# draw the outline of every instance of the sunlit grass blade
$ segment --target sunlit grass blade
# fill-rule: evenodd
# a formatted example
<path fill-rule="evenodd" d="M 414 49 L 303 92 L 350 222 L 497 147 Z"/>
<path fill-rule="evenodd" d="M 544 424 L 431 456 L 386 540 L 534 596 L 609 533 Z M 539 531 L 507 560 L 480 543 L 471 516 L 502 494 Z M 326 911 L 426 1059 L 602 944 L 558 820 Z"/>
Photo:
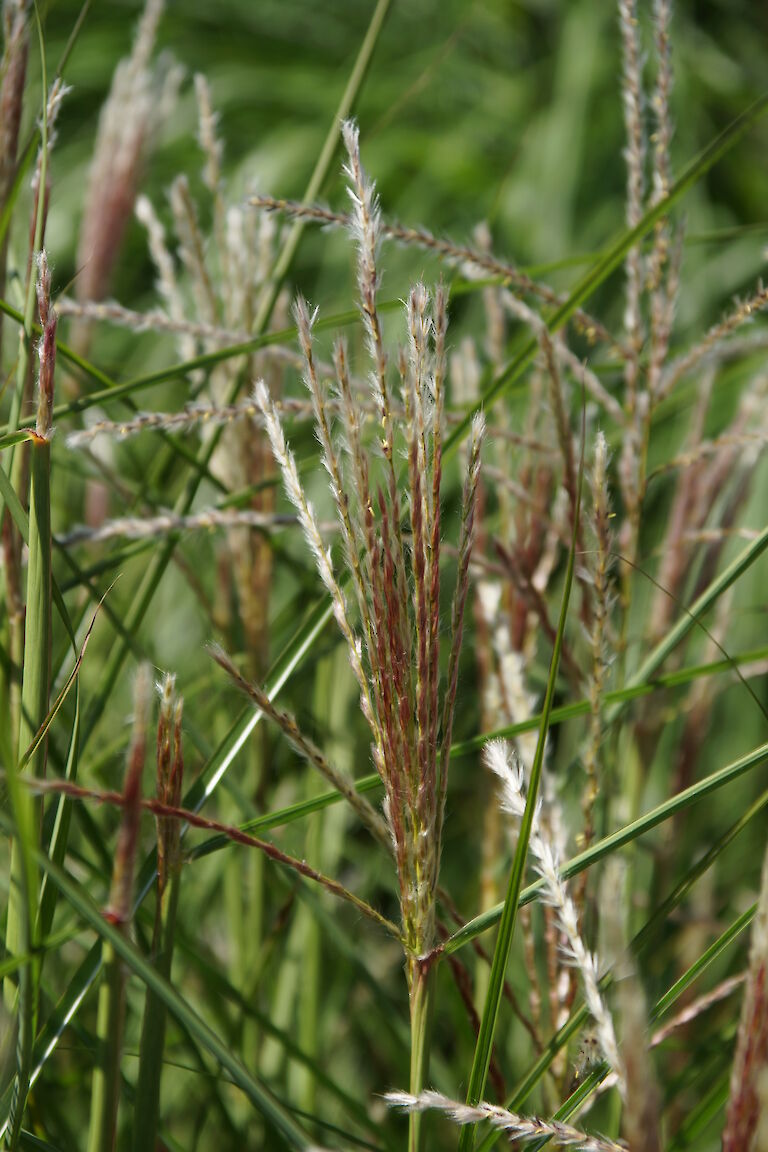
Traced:
<path fill-rule="evenodd" d="M 72 805 L 69 799 L 62 795 L 58 802 L 49 849 L 50 858 L 57 864 L 62 865 L 66 856 L 71 818 Z M 38 910 L 38 935 L 43 938 L 48 935 L 53 924 L 57 900 L 57 891 L 49 882 L 46 873 L 42 880 Z M 75 708 L 65 771 L 65 779 L 72 782 L 76 781 L 79 759 L 80 714 L 80 688 L 78 683 L 75 690 Z"/>
<path fill-rule="evenodd" d="M 34 757 L 47 735 L 52 723 L 77 680 L 85 653 L 98 613 L 98 609 L 93 616 L 84 636 L 81 646 L 69 675 L 43 720 L 19 759 L 19 768 L 23 770 Z"/>

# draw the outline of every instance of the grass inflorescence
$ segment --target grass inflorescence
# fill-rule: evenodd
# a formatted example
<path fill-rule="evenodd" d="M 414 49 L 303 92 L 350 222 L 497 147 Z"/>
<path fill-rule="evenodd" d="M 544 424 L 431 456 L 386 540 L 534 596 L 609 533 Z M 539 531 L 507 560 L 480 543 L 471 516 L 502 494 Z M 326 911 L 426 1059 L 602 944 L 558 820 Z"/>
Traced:
<path fill-rule="evenodd" d="M 730 24 L 718 41 L 668 0 L 618 0 L 612 19 L 584 0 L 552 13 L 446 3 L 434 23 L 387 0 L 304 17 L 326 53 L 305 53 L 295 4 L 252 20 L 285 48 L 290 97 L 272 68 L 270 115 L 290 99 L 290 117 L 273 133 L 249 80 L 238 99 L 211 35 L 202 54 L 169 32 L 198 18 L 147 0 L 115 60 L 103 59 L 104 100 L 81 117 L 82 68 L 105 30 L 85 4 L 48 79 L 63 12 L 5 0 L 0 68 L 0 814 L 5 882 L 0 1033 L 0 1138 L 8 1149 L 403 1148 L 579 1147 L 596 1152 L 764 1148 L 768 1130 L 767 870 L 764 844 L 768 642 L 763 634 L 766 289 L 760 277 L 760 228 L 743 206 L 765 202 L 760 173 L 747 171 L 767 97 L 737 99 Z M 716 95 L 729 101 L 698 121 L 691 43 L 728 65 Z M 487 111 L 492 76 L 511 113 L 535 96 L 520 140 Z M 441 126 L 428 144 L 408 109 L 427 109 L 439 82 Z M 520 45 L 558 43 L 554 60 L 521 68 Z M 441 204 L 440 179 L 465 188 L 459 211 Z M 322 142 L 312 167 L 298 107 Z"/>

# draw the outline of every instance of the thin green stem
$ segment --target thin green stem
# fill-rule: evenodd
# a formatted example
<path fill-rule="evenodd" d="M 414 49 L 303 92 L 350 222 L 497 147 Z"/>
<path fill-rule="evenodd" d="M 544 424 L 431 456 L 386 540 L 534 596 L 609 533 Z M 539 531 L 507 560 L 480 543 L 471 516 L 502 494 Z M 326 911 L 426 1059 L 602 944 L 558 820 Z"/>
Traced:
<path fill-rule="evenodd" d="M 87 1152 L 112 1152 L 115 1146 L 120 1088 L 120 1068 L 124 1014 L 124 978 L 122 961 L 110 942 L 105 941 L 102 953 L 103 972 L 99 991 L 96 1034 L 98 1047 L 92 1082 L 90 1112 L 90 1122 Z"/>
<path fill-rule="evenodd" d="M 142 1026 L 139 1059 L 139 1069 L 134 1110 L 133 1152 L 143 1152 L 156 1146 L 166 1021 L 166 1006 L 154 990 L 147 988 Z M 180 872 L 177 867 L 170 874 L 167 885 L 159 899 L 154 943 L 155 967 L 166 980 L 170 980 L 175 938 L 175 929 L 180 883 Z"/>
<path fill-rule="evenodd" d="M 431 1030 L 431 1021 L 434 997 L 435 963 L 429 961 L 423 962 L 416 960 L 413 965 L 410 993 L 411 1046 L 410 1063 L 410 1093 L 418 1096 L 426 1084 L 429 1070 L 429 1054 Z M 409 1117 L 408 1152 L 420 1152 L 423 1144 L 422 1117 L 421 1112 L 412 1112 Z"/>
<path fill-rule="evenodd" d="M 12 1152 L 18 1147 L 30 1080 L 37 1023 L 40 965 L 37 947 L 38 874 L 34 854 L 39 842 L 42 805 L 20 786 L 21 765 L 9 765 L 9 793 L 17 834 L 11 849 L 10 886 L 5 944 L 10 954 L 30 953 L 34 961 L 20 970 L 17 997 L 9 980 L 3 989 L 7 1006 L 17 1005 L 17 1073 L 6 1141 Z M 50 413 L 49 397 L 41 395 L 38 411 L 38 433 L 32 446 L 26 609 L 18 752 L 24 752 L 48 714 L 51 652 L 51 614 Z M 35 299 L 35 262 L 30 258 L 25 304 L 24 327 L 21 333 L 16 391 L 12 403 L 12 418 L 16 423 L 26 382 Z M 47 164 L 47 83 L 43 35 L 38 15 L 37 24 L 41 61 L 42 91 L 42 149 L 39 173 L 40 180 L 33 250 L 38 251 L 42 245 Z M 45 773 L 46 741 L 42 741 L 30 759 L 27 771 L 39 777 Z M 7 476 L 15 475 L 12 448 L 8 461 Z M 48 381 L 52 403 L 52 364 Z M 43 283 L 42 294 L 49 295 L 49 285 Z"/>

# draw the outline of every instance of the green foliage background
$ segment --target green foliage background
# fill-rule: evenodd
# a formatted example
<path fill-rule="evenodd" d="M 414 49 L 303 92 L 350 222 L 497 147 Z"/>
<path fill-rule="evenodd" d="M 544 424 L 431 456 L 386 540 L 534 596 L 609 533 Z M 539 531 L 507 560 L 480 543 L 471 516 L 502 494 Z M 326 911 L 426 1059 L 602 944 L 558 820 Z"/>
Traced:
<path fill-rule="evenodd" d="M 365 164 L 377 183 L 385 215 L 464 241 L 479 221 L 490 223 L 495 253 L 536 269 L 565 291 L 585 264 L 624 226 L 624 180 L 619 38 L 614 4 L 437 0 L 395 0 L 356 109 Z M 142 186 L 167 222 L 164 190 L 178 172 L 187 173 L 206 213 L 191 75 L 202 70 L 211 82 L 230 190 L 299 197 L 312 169 L 372 11 L 368 0 L 170 2 L 158 40 L 188 71 L 177 110 L 161 131 Z M 302 885 L 297 900 L 317 909 L 322 928 L 321 1063 L 359 1101 L 407 1079 L 407 1006 L 396 948 Z M 684 200 L 687 234 L 675 344 L 683 348 L 761 275 L 768 244 L 768 120 L 764 117 Z M 765 83 L 768 10 L 763 4 L 680 2 L 673 18 L 675 173 L 756 97 Z M 73 284 L 84 189 L 100 110 L 117 61 L 129 52 L 139 7 L 95 0 L 65 72 L 73 91 L 63 106 L 52 164 L 53 185 L 48 240 L 56 292 Z M 135 644 L 158 668 L 176 671 L 187 706 L 188 767 L 191 777 L 223 737 L 241 705 L 203 652 L 211 627 L 182 574 L 171 568 Z M 218 856 L 185 869 L 176 966 L 186 991 L 237 1045 L 243 1025 L 221 970 L 233 980 L 231 893 Z M 337 636 L 327 629 L 290 683 L 285 702 L 314 736 L 361 775 L 370 771 L 367 741 Z M 302 955 L 291 955 L 292 881 L 269 864 L 265 918 L 268 930 L 259 1008 L 290 1036 L 299 1030 Z M 458 758 L 452 768 L 444 877 L 467 917 L 474 911 L 482 813 L 491 793 L 475 755 Z M 347 238 L 308 228 L 289 280 L 328 316 L 352 306 L 355 272 Z M 88 1105 L 82 1094 L 70 1105 L 71 1086 L 91 1068 L 93 1013 L 85 1010 L 32 1111 L 76 1142 Z M 396 917 L 395 893 L 362 835 L 335 810 L 318 834 L 347 883 Z M 765 719 L 737 682 L 719 697 L 700 769 L 702 776 L 765 740 Z M 168 1074 L 168 1107 L 182 1148 L 198 1126 L 199 1148 L 234 1147 L 209 1118 L 211 1069 L 187 1071 Z M 117 380 L 138 376 L 175 360 L 170 339 L 129 334 L 103 326 L 94 334 L 89 358 Z M 765 836 L 765 820 L 758 820 L 720 861 L 709 906 L 735 915 L 753 900 Z M 273 655 L 277 654 L 320 589 L 300 541 L 293 541 L 279 565 L 273 600 Z M 444 970 L 438 995 L 434 1081 L 450 1088 L 467 1076 L 473 1046 L 468 1024 Z M 114 785 L 121 777 L 132 676 L 127 666 L 81 766 L 82 775 Z M 758 791 L 751 775 L 710 804 L 699 805 L 681 829 L 675 867 L 690 862 L 740 814 Z M 726 1067 L 734 1030 L 720 1015 L 703 1027 L 671 1093 L 694 1101 Z M 144 235 L 135 222 L 129 229 L 112 287 L 115 298 L 137 309 L 157 303 Z M 152 473 L 153 444 L 138 441 L 119 446 L 120 477 L 134 493 L 149 479 L 149 500 L 168 507 L 181 486 L 182 470 Z M 739 584 L 728 645 L 737 650 L 766 642 L 764 561 Z M 76 849 L 97 900 L 100 872 L 105 882 L 116 816 L 77 807 Z M 673 940 L 661 939 L 644 972 L 651 1001 L 670 985 L 680 952 L 704 948 L 693 904 Z M 305 795 L 305 772 L 279 738 L 271 735 L 268 808 L 277 808 Z M 413 279 L 441 274 L 433 257 L 386 246 L 382 298 L 404 298 Z M 76 458 L 55 453 L 54 530 L 82 518 L 84 483 Z M 678 697 L 670 691 L 658 703 L 669 713 L 669 730 L 649 771 L 643 810 L 668 795 L 670 751 L 679 732 Z M 695 382 L 668 408 L 653 446 L 659 461 L 678 450 L 695 395 Z M 63 50 L 80 9 L 68 2 L 49 4 L 43 15 L 49 67 Z M 641 551 L 651 569 L 668 510 L 671 487 L 663 482 L 651 491 Z M 456 737 L 473 736 L 479 728 L 470 639 L 465 652 Z M 98 625 L 83 670 L 83 700 L 95 694 L 114 637 L 103 619 Z M 482 305 L 471 295 L 452 306 L 451 343 L 483 331 Z M 236 770 L 226 775 L 222 815 L 241 820 L 258 810 Z M 182 548 L 212 598 L 215 592 L 213 543 L 193 537 Z M 614 329 L 621 327 L 622 276 L 615 274 L 590 305 Z M 145 553 L 118 566 L 123 573 L 108 602 L 122 614 L 146 565 Z M 710 416 L 715 431 L 735 407 L 741 377 L 723 373 Z M 178 380 L 139 400 L 169 410 L 187 399 Z M 278 1093 L 293 1095 L 302 1076 L 271 1052 Z M 767 477 L 761 468 L 746 521 L 763 527 Z M 333 207 L 346 207 L 339 161 L 322 195 Z M 168 1059 L 185 1067 L 190 1060 L 183 1033 L 171 1030 Z M 308 836 L 304 825 L 282 834 L 281 843 L 301 856 Z M 49 1003 L 67 982 L 63 965 L 47 971 Z M 556 771 L 569 770 L 568 742 L 556 735 Z M 311 466 L 311 432 L 297 432 L 293 444 Z M 507 1019 L 506 1055 L 514 1062 L 519 1030 Z M 543 645 L 532 678 L 543 685 L 549 651 Z M 240 1101 L 225 1090 L 229 1115 L 243 1125 Z M 716 1148 L 717 1120 L 694 1146 Z M 449 474 L 448 515 L 456 513 L 457 477 Z M 32 50 L 28 92 L 39 91 L 36 54 Z M 142 989 L 135 981 L 128 998 L 138 1020 Z M 685 662 L 694 663 L 702 646 L 694 637 Z M 24 207 L 16 213 L 17 236 L 27 227 Z M 129 1023 L 128 1052 L 137 1046 L 136 1026 Z M 726 924 L 705 925 L 705 941 Z M 337 1115 L 321 1091 L 321 1112 Z M 36 99 L 26 107 L 31 130 Z"/>

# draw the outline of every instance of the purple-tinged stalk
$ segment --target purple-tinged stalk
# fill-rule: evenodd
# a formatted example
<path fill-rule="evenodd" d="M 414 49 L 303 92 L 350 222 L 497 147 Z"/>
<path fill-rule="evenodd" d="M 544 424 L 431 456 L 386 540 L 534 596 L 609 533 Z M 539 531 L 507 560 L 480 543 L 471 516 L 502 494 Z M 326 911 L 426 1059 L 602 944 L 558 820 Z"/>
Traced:
<path fill-rule="evenodd" d="M 138 1152 L 155 1147 L 160 1103 L 160 1092 L 165 1034 L 166 1011 L 163 1002 L 147 988 L 142 1026 L 133 1131 L 133 1148 Z M 156 819 L 157 837 L 157 897 L 152 947 L 153 963 L 166 979 L 170 979 L 173 953 L 182 859 L 180 848 L 181 821 L 158 814 Z M 164 806 L 177 807 L 181 804 L 183 777 L 182 725 L 183 701 L 176 693 L 174 676 L 167 674 L 158 686 L 160 701 L 156 746 L 156 776 L 157 798 Z"/>
<path fill-rule="evenodd" d="M 473 419 L 471 427 L 467 470 L 463 490 L 457 576 L 453 599 L 451 618 L 451 631 L 452 641 L 449 658 L 447 681 L 444 697 L 438 785 L 439 801 L 437 830 L 439 843 L 443 827 L 453 720 L 458 682 L 458 669 L 463 630 L 464 615 L 469 585 L 469 567 L 474 539 L 476 502 L 481 462 L 481 451 L 486 427 L 484 414 L 478 413 Z"/>
<path fill-rule="evenodd" d="M 749 1152 L 759 1146 L 756 1142 L 759 1125 L 764 1130 L 765 1098 L 768 1063 L 768 852 L 762 868 L 760 897 L 752 929 L 749 969 L 732 1069 L 730 1094 L 722 1140 L 722 1152 Z"/>
<path fill-rule="evenodd" d="M 39 271 L 39 253 L 43 250 L 50 194 L 49 159 L 55 139 L 55 125 L 63 100 L 70 90 L 57 78 L 48 91 L 40 127 L 42 138 L 31 183 L 33 203 L 29 226 L 29 241 L 23 329 L 19 334 L 19 347 L 16 365 L 16 385 L 12 395 L 8 426 L 14 428 L 20 427 L 21 415 L 31 406 L 34 380 L 30 353 L 34 343 L 32 331 L 36 304 L 39 300 L 36 276 Z M 6 463 L 14 488 L 20 493 L 26 492 L 29 481 L 29 463 L 27 451 L 17 451 L 11 446 Z"/>
<path fill-rule="evenodd" d="M 388 1092 L 384 1098 L 391 1107 L 403 1109 L 412 1115 L 429 1110 L 437 1110 L 459 1125 L 474 1125 L 485 1122 L 507 1135 L 510 1140 L 527 1141 L 537 1139 L 552 1140 L 556 1146 L 581 1149 L 585 1152 L 626 1152 L 623 1146 L 600 1136 L 588 1134 L 556 1120 L 546 1121 L 536 1117 L 526 1117 L 502 1108 L 483 1102 L 471 1106 L 434 1091 L 423 1091 L 417 1094 L 401 1092 Z"/>
<path fill-rule="evenodd" d="M 306 301 L 299 297 L 293 307 L 304 363 L 303 380 L 310 394 L 317 436 L 321 447 L 323 465 L 328 475 L 329 485 L 341 528 L 345 559 L 350 571 L 368 651 L 372 657 L 375 653 L 374 631 L 366 588 L 371 584 L 370 558 L 373 541 L 370 531 L 371 517 L 364 512 L 361 525 L 360 518 L 352 515 L 342 476 L 341 463 L 332 439 L 329 410 L 319 381 L 315 363 L 312 336 L 312 326 L 316 314 L 310 315 Z M 358 466 L 364 473 L 363 484 L 367 487 L 367 469 L 360 462 L 360 447 L 358 438 L 357 446 Z M 380 671 L 374 663 L 372 670 L 374 680 Z M 337 361 L 340 354 L 337 348 Z"/>
<path fill-rule="evenodd" d="M 416 727 L 420 706 L 429 732 L 429 702 L 425 669 L 420 697 L 414 684 L 402 676 L 410 661 L 399 644 L 413 644 L 416 611 L 409 621 L 390 617 L 408 607 L 397 600 L 393 555 L 392 510 L 380 493 L 382 551 L 370 565 L 372 589 L 363 589 L 372 619 L 375 651 L 365 648 L 351 626 L 346 596 L 333 570 L 331 556 L 322 539 L 316 516 L 302 489 L 294 459 L 287 446 L 275 408 L 263 386 L 256 389 L 276 459 L 282 471 L 287 493 L 296 510 L 322 579 L 332 598 L 334 614 L 348 646 L 350 661 L 361 692 L 361 706 L 374 738 L 374 760 L 387 789 L 387 814 L 399 870 L 404 927 L 413 965 L 416 957 L 428 955 L 434 945 L 434 900 L 451 728 L 458 675 L 458 658 L 467 588 L 483 422 L 479 419 L 475 422 L 463 505 L 457 583 L 452 614 L 453 641 L 443 706 L 441 743 L 426 750 L 432 759 L 426 763 L 422 779 L 416 774 L 420 747 Z M 395 695 L 388 677 L 379 680 L 365 669 L 388 667 L 404 695 Z M 421 508 L 420 491 L 414 505 Z M 436 781 L 431 789 L 419 785 Z"/>
<path fill-rule="evenodd" d="M 103 970 L 99 993 L 97 1017 L 97 1061 L 93 1070 L 88 1152 L 113 1152 L 116 1140 L 121 1078 L 120 1073 L 124 1017 L 125 977 L 122 963 L 109 942 L 103 944 Z M 133 728 L 127 757 L 122 804 L 122 817 L 115 854 L 109 900 L 104 916 L 122 932 L 127 933 L 132 915 L 135 865 L 138 851 L 142 803 L 142 780 L 145 760 L 151 696 L 151 679 L 148 665 L 140 665 L 136 675 L 133 697 Z"/>
<path fill-rule="evenodd" d="M 320 885 L 332 894 L 347 901 L 360 913 L 366 916 L 400 942 L 403 938 L 396 925 L 341 885 L 313 868 L 304 861 L 291 856 L 272 843 L 254 836 L 235 826 L 204 817 L 192 810 L 148 798 L 140 801 L 141 809 L 155 816 L 188 824 L 192 827 L 212 832 L 235 844 L 256 849 L 272 860 L 293 870 L 299 875 Z M 29 790 L 34 793 L 63 795 L 75 800 L 94 802 L 124 808 L 126 804 L 125 793 L 84 787 L 65 780 L 29 781 Z"/>

